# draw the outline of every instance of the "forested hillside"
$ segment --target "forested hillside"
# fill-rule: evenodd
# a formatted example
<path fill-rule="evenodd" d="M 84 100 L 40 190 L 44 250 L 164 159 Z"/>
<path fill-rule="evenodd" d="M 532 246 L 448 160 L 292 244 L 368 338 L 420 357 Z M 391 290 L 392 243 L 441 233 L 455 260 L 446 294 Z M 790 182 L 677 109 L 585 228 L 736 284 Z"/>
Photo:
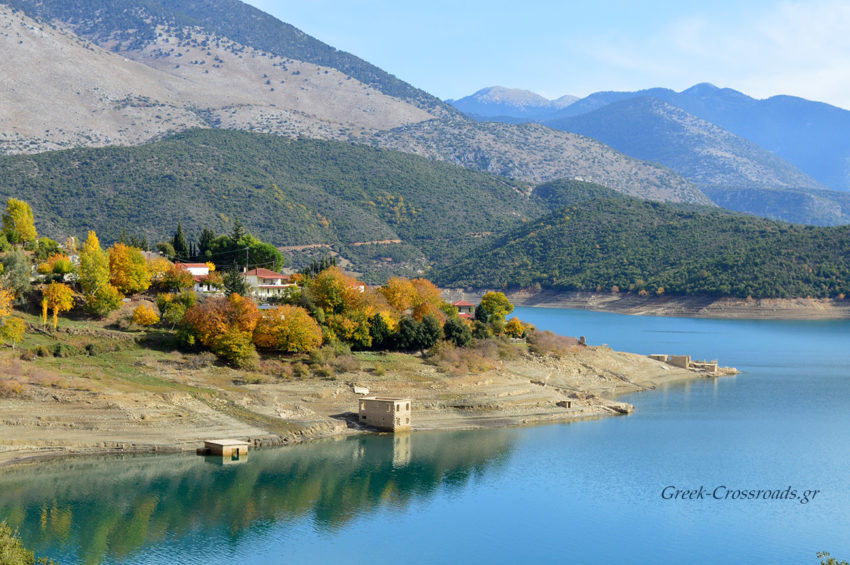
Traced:
<path fill-rule="evenodd" d="M 647 202 L 598 189 L 577 191 L 566 183 L 551 183 L 537 188 L 534 192 L 560 210 L 527 223 L 476 249 L 460 262 L 431 275 L 439 285 L 456 286 L 517 288 L 534 286 L 564 290 L 605 291 L 764 297 L 834 297 L 850 291 L 850 226 L 824 228 L 788 224 L 746 216 L 737 216 L 701 208 L 684 209 L 660 203 Z"/>
<path fill-rule="evenodd" d="M 16 197 L 30 202 L 40 220 L 39 231 L 58 239 L 96 229 L 104 241 L 116 240 L 122 231 L 145 234 L 151 242 L 170 236 L 179 220 L 192 237 L 204 226 L 221 233 L 229 230 L 237 216 L 253 234 L 280 247 L 322 243 L 368 262 L 389 263 L 386 267 L 424 269 L 431 260 L 445 262 L 492 232 L 546 212 L 544 206 L 529 197 L 529 185 L 406 154 L 343 143 L 311 140 L 289 140 L 275 136 L 232 131 L 196 130 L 144 146 L 70 150 L 26 156 L 0 156 L 0 198 Z M 351 246 L 355 243 L 401 241 L 381 246 Z"/>

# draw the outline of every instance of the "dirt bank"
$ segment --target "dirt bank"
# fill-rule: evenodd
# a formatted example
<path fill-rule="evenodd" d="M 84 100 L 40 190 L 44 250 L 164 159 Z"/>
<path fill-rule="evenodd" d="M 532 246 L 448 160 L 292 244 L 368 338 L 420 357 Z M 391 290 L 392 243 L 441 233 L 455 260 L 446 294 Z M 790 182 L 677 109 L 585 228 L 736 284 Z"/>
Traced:
<path fill-rule="evenodd" d="M 457 375 L 427 363 L 417 355 L 364 353 L 356 356 L 358 366 L 329 378 L 296 379 L 246 373 L 215 365 L 198 367 L 194 357 L 176 352 L 122 351 L 91 358 L 21 361 L 12 357 L 0 358 L 1 371 L 23 387 L 8 398 L 0 399 L 0 466 L 38 458 L 116 452 L 159 452 L 193 450 L 205 439 L 223 437 L 248 439 L 258 445 L 279 445 L 328 436 L 362 433 L 354 416 L 358 400 L 352 385 L 367 387 L 372 394 L 410 397 L 413 401 L 415 430 L 451 430 L 585 419 L 628 413 L 632 407 L 615 399 L 619 394 L 650 389 L 687 379 L 705 378 L 704 374 L 672 367 L 643 356 L 613 351 L 604 347 L 580 347 L 558 358 L 525 354 Z"/>
<path fill-rule="evenodd" d="M 792 299 L 754 299 L 672 296 L 651 296 L 641 297 L 635 294 L 543 291 L 535 293 L 524 291 L 508 293 L 511 302 L 518 306 L 578 309 L 636 315 L 729 319 L 825 320 L 830 319 L 850 319 L 850 300 L 800 298 Z M 452 300 L 464 299 L 474 301 L 479 300 L 485 291 L 469 292 L 450 290 L 444 294 Z"/>

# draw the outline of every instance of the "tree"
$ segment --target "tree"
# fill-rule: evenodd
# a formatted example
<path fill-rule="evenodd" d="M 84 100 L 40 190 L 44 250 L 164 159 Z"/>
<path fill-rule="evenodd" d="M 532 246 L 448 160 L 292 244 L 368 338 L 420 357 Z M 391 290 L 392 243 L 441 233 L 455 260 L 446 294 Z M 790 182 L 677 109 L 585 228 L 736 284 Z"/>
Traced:
<path fill-rule="evenodd" d="M 216 238 L 215 232 L 212 230 L 205 227 L 201 232 L 198 243 L 198 254 L 206 259 L 212 251 L 212 245 Z"/>
<path fill-rule="evenodd" d="M 370 322 L 364 311 L 357 309 L 353 309 L 340 314 L 330 314 L 327 318 L 327 326 L 332 336 L 348 344 L 353 348 L 362 350 L 372 347 L 372 340 L 370 332 Z"/>
<path fill-rule="evenodd" d="M 411 308 L 416 297 L 416 290 L 410 280 L 402 277 L 391 277 L 378 291 L 383 295 L 391 307 L 395 309 L 397 312 L 401 313 Z"/>
<path fill-rule="evenodd" d="M 504 328 L 504 332 L 509 336 L 515 338 L 520 338 L 524 336 L 529 326 L 520 321 L 517 317 L 514 317 L 505 324 Z"/>
<path fill-rule="evenodd" d="M 11 314 L 12 310 L 12 304 L 14 297 L 13 292 L 4 288 L 0 287 L 0 318 L 3 318 Z"/>
<path fill-rule="evenodd" d="M 445 316 L 441 310 L 442 300 L 439 288 L 434 285 L 431 281 L 423 278 L 418 278 L 410 281 L 415 291 L 412 307 L 413 309 L 413 317 L 421 321 L 428 315 L 434 316 L 439 321 L 445 320 Z"/>
<path fill-rule="evenodd" d="M 160 322 L 160 318 L 149 306 L 142 304 L 137 306 L 133 312 L 132 319 L 133 323 L 145 327 L 154 325 Z"/>
<path fill-rule="evenodd" d="M 71 310 L 74 306 L 74 293 L 72 289 L 63 283 L 58 283 L 54 281 L 48 286 L 42 289 L 42 308 L 43 322 L 47 324 L 47 315 L 48 309 L 52 311 L 53 315 L 53 329 L 56 330 L 58 323 L 58 313 Z"/>
<path fill-rule="evenodd" d="M 326 269 L 308 281 L 307 286 L 311 291 L 316 303 L 326 314 L 342 313 L 347 309 L 352 309 L 356 306 L 361 293 L 361 283 L 352 277 L 345 274 L 337 266 Z"/>
<path fill-rule="evenodd" d="M 195 283 L 193 275 L 184 267 L 179 264 L 171 264 L 162 279 L 161 286 L 165 289 L 178 291 L 179 292 L 193 288 Z"/>
<path fill-rule="evenodd" d="M 32 266 L 29 259 L 24 252 L 19 249 L 15 249 L 5 254 L 1 259 L 3 268 L 0 277 L 0 284 L 12 292 L 17 300 L 22 301 L 31 289 L 31 278 Z"/>
<path fill-rule="evenodd" d="M 392 344 L 393 334 L 392 330 L 387 322 L 386 317 L 380 313 L 376 313 L 370 320 L 370 327 L 369 331 L 372 338 L 372 349 L 378 350 L 382 350 L 390 348 Z"/>
<path fill-rule="evenodd" d="M 12 316 L 0 321 L 0 338 L 6 343 L 11 345 L 13 349 L 23 338 L 26 332 L 26 326 L 25 321 L 21 318 Z"/>
<path fill-rule="evenodd" d="M 32 210 L 26 202 L 12 198 L 8 198 L 6 209 L 2 219 L 3 231 L 9 243 L 16 244 L 22 244 L 35 241 L 37 237 L 37 232 L 34 223 L 34 219 Z"/>
<path fill-rule="evenodd" d="M 62 253 L 56 253 L 49 256 L 46 261 L 40 264 L 37 269 L 37 272 L 43 275 L 55 275 L 59 280 L 64 279 L 64 275 L 74 272 L 74 266 L 69 257 Z"/>
<path fill-rule="evenodd" d="M 226 295 L 229 296 L 234 294 L 245 295 L 250 291 L 249 287 L 240 269 L 236 263 L 233 263 L 223 276 L 223 287 Z"/>
<path fill-rule="evenodd" d="M 110 278 L 110 283 L 118 289 L 122 294 L 135 294 L 147 290 L 151 284 L 151 276 L 147 261 L 139 249 L 120 243 L 116 243 L 108 251 Z"/>
<path fill-rule="evenodd" d="M 410 317 L 406 316 L 400 320 L 398 330 L 395 335 L 395 345 L 397 349 L 404 351 L 410 351 L 416 349 L 420 349 L 420 345 L 423 341 L 422 334 L 422 323 Z"/>
<path fill-rule="evenodd" d="M 190 254 L 189 246 L 186 239 L 180 222 L 178 222 L 177 229 L 171 241 L 172 246 L 174 251 L 174 255 L 178 260 L 187 258 Z"/>
<path fill-rule="evenodd" d="M 472 332 L 468 324 L 456 316 L 448 319 L 443 327 L 444 336 L 446 340 L 459 347 L 464 347 L 469 345 L 473 340 Z"/>
<path fill-rule="evenodd" d="M 166 240 L 162 242 L 158 242 L 155 246 L 156 250 L 164 256 L 170 259 L 175 259 L 176 253 L 174 248 L 172 244 Z"/>
<path fill-rule="evenodd" d="M 283 305 L 264 312 L 254 331 L 253 338 L 254 342 L 258 347 L 294 353 L 307 353 L 322 345 L 322 331 L 319 325 L 304 308 L 288 305 Z"/>
<path fill-rule="evenodd" d="M 422 340 L 420 346 L 421 349 L 427 349 L 433 346 L 445 336 L 440 322 L 436 316 L 432 314 L 427 314 L 423 317 L 422 324 L 422 333 L 421 331 Z"/>
<path fill-rule="evenodd" d="M 37 260 L 46 260 L 50 255 L 61 253 L 61 247 L 58 242 L 47 237 L 42 237 L 37 239 L 37 243 L 34 254 Z"/>
<path fill-rule="evenodd" d="M 177 294 L 165 293 L 157 294 L 156 303 L 160 313 L 160 317 L 161 321 L 170 324 L 172 329 L 183 320 L 185 313 L 197 303 L 197 294 L 193 291 L 187 291 Z"/>
<path fill-rule="evenodd" d="M 110 283 L 109 256 L 101 248 L 95 231 L 89 231 L 88 236 L 80 253 L 79 282 L 87 307 L 91 313 L 102 316 L 119 307 L 123 297 L 118 289 Z"/>
<path fill-rule="evenodd" d="M 486 319 L 481 321 L 492 322 L 494 318 L 504 320 L 506 316 L 512 312 L 514 307 L 502 292 L 488 292 L 483 296 L 479 305 L 476 309 L 476 319 L 479 319 L 478 314 L 479 307 Z"/>
<path fill-rule="evenodd" d="M 252 338 L 255 328 L 262 317 L 258 308 L 250 299 L 236 294 L 225 297 L 213 297 L 189 309 L 183 318 L 183 324 L 197 339 L 201 344 L 207 347 L 217 355 L 240 366 L 254 357 L 250 354 L 253 349 Z"/>

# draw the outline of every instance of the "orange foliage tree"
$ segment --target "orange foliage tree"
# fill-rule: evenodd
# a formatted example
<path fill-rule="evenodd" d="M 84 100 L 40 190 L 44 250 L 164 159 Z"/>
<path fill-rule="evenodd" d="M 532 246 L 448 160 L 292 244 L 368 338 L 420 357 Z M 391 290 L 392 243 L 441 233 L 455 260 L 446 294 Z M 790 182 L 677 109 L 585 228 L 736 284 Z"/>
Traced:
<path fill-rule="evenodd" d="M 71 288 L 62 283 L 52 282 L 50 285 L 42 289 L 42 310 L 43 322 L 47 324 L 47 317 L 48 309 L 53 311 L 53 329 L 57 329 L 59 312 L 68 311 L 72 309 L 74 305 L 74 294 Z"/>
<path fill-rule="evenodd" d="M 379 292 L 383 295 L 391 307 L 400 313 L 412 307 L 417 293 L 416 289 L 410 280 L 402 277 L 391 277 L 386 284 L 379 288 Z"/>
<path fill-rule="evenodd" d="M 255 329 L 262 316 L 259 310 L 252 300 L 234 293 L 228 297 L 213 297 L 190 308 L 183 318 L 183 322 L 189 331 L 197 337 L 198 341 L 219 356 L 238 365 L 244 365 L 257 355 L 252 344 L 252 337 Z"/>
<path fill-rule="evenodd" d="M 295 353 L 300 352 L 308 352 L 322 345 L 322 332 L 319 325 L 304 308 L 288 305 L 283 305 L 264 312 L 254 331 L 253 338 L 254 342 L 258 347 Z"/>
<path fill-rule="evenodd" d="M 416 292 L 412 306 L 413 310 L 413 317 L 420 322 L 427 315 L 432 315 L 436 317 L 441 324 L 445 322 L 445 315 L 440 308 L 443 302 L 441 297 L 439 288 L 430 281 L 423 278 L 412 279 L 411 283 Z"/>
<path fill-rule="evenodd" d="M 121 243 L 115 243 L 108 251 L 110 283 L 118 289 L 122 294 L 135 294 L 147 290 L 151 284 L 151 274 L 146 260 L 141 250 Z"/>

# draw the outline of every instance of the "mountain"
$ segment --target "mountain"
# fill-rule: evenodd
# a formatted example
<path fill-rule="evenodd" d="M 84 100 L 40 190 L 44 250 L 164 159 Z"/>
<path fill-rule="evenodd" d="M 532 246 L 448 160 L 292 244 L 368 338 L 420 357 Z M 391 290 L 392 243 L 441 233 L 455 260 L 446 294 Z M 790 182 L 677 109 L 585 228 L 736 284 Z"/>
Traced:
<path fill-rule="evenodd" d="M 0 45 L 8 58 L 0 70 L 0 89 L 4 102 L 0 107 L 0 150 L 7 152 L 30 152 L 85 145 L 139 144 L 169 133 L 195 127 L 218 127 L 267 131 L 290 136 L 305 135 L 324 138 L 347 138 L 365 129 L 370 131 L 433 118 L 451 111 L 437 100 L 394 86 L 397 81 L 376 71 L 357 73 L 373 80 L 371 86 L 335 69 L 262 51 L 197 28 L 157 25 L 154 29 L 137 28 L 132 42 L 118 31 L 108 34 L 106 24 L 137 25 L 136 20 L 125 22 L 129 10 L 114 0 L 91 14 L 105 14 L 102 19 L 88 20 L 70 10 L 80 11 L 83 3 L 47 2 L 41 3 L 13 2 L 46 19 L 49 6 L 57 8 L 53 16 L 70 18 L 62 24 L 100 42 L 102 47 L 45 23 L 40 23 L 0 3 Z M 238 2 L 216 2 L 234 9 L 244 6 L 250 13 L 239 16 L 244 19 L 256 11 Z M 385 94 L 380 90 L 403 91 L 405 99 Z M 346 55 L 340 53 L 336 66 L 345 68 Z M 301 36 L 281 23 L 281 31 Z M 142 14 L 157 3 L 147 2 Z"/>
<path fill-rule="evenodd" d="M 69 235 L 84 236 L 87 230 L 95 229 L 105 243 L 115 241 L 123 231 L 144 235 L 152 242 L 170 238 L 179 220 L 191 239 L 205 226 L 219 233 L 229 232 L 236 217 L 256 236 L 277 246 L 319 246 L 341 254 L 376 280 L 388 274 L 416 275 L 435 261 L 446 263 L 498 230 L 544 214 L 546 205 L 529 195 L 531 187 L 525 184 L 412 155 L 334 141 L 293 140 L 273 135 L 210 129 L 189 131 L 153 143 L 130 147 L 88 148 L 0 157 L 0 200 L 16 197 L 31 203 L 40 233 L 62 241 Z"/>
<path fill-rule="evenodd" d="M 555 212 L 522 224 L 470 252 L 464 259 L 431 274 L 432 280 L 444 286 L 490 288 L 525 288 L 533 286 L 562 290 L 645 292 L 656 294 L 772 297 L 836 297 L 850 292 L 850 259 L 845 251 L 850 245 L 850 226 L 832 227 L 801 226 L 703 208 L 685 208 L 627 197 L 600 187 L 590 188 L 560 181 L 536 187 L 534 194 L 551 205 Z"/>
<path fill-rule="evenodd" d="M 444 119 L 426 121 L 376 133 L 371 142 L 380 147 L 409 152 L 434 159 L 447 161 L 461 166 L 535 183 L 562 178 L 572 178 L 602 184 L 622 193 L 653 200 L 713 205 L 711 201 L 694 185 L 667 168 L 622 154 L 595 140 L 579 135 L 554 130 L 538 124 L 511 125 L 502 123 Z"/>
<path fill-rule="evenodd" d="M 758 100 L 735 90 L 702 83 L 681 92 L 660 88 L 630 92 L 596 92 L 558 112 L 556 119 L 581 115 L 618 101 L 641 97 L 652 97 L 680 108 L 752 142 L 788 161 L 825 186 L 835 190 L 850 190 L 850 136 L 845 132 L 850 131 L 850 111 L 827 104 L 784 95 Z"/>
<path fill-rule="evenodd" d="M 537 129 L 500 127 L 483 128 L 450 106 L 354 56 L 335 49 L 238 0 L 80 0 L 6 0 L 0 3 L 0 41 L 7 63 L 0 71 L 0 128 L 0 153 L 29 153 L 82 146 L 135 145 L 160 139 L 166 135 L 199 127 L 272 133 L 292 138 L 332 139 L 385 147 L 447 161 L 532 182 L 543 179 L 587 177 L 635 195 L 676 201 L 709 202 L 701 191 L 671 171 L 632 159 L 586 138 Z M 454 135 L 454 140 L 425 141 L 434 130 Z"/>
<path fill-rule="evenodd" d="M 578 133 L 599 140 L 622 152 L 638 158 L 660 163 L 681 174 L 701 187 L 729 186 L 751 188 L 826 188 L 789 163 L 756 145 L 673 105 L 653 97 L 638 97 L 613 102 L 593 111 L 576 116 L 546 122 L 552 128 Z"/>
<path fill-rule="evenodd" d="M 481 120 L 507 121 L 522 120 L 537 120 L 542 119 L 568 106 L 577 101 L 578 97 L 566 95 L 556 99 L 550 100 L 528 90 L 512 89 L 499 86 L 495 86 L 482 89 L 469 96 L 456 100 L 447 100 L 446 102 L 462 112 Z"/>

